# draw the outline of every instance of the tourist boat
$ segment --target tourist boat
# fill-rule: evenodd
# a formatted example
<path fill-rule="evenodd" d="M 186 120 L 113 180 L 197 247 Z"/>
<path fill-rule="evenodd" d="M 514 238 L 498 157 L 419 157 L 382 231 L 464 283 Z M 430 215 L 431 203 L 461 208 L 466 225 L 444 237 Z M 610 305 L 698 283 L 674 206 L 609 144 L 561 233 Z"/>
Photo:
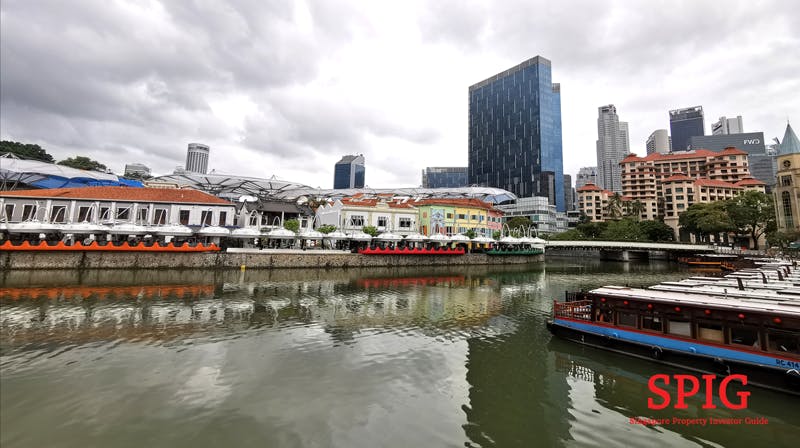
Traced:
<path fill-rule="evenodd" d="M 752 266 L 752 262 L 747 261 L 734 254 L 702 254 L 689 257 L 679 257 L 678 262 L 694 268 L 710 268 L 719 269 L 727 271 L 732 271 L 747 266 Z"/>
<path fill-rule="evenodd" d="M 773 300 L 758 298 L 721 297 L 703 294 L 612 286 L 607 286 L 587 292 L 568 293 L 565 302 L 554 301 L 552 319 L 547 326 L 553 334 L 583 344 L 633 356 L 651 359 L 680 368 L 719 375 L 744 374 L 748 376 L 748 383 L 800 395 L 800 301 L 793 299 Z"/>
<path fill-rule="evenodd" d="M 405 247 L 401 248 L 397 247 L 392 248 L 390 247 L 383 248 L 379 247 L 366 247 L 368 248 L 359 249 L 357 253 L 367 255 L 465 255 L 465 251 L 462 247 L 452 248 L 448 247 L 426 248 L 415 248 Z"/>

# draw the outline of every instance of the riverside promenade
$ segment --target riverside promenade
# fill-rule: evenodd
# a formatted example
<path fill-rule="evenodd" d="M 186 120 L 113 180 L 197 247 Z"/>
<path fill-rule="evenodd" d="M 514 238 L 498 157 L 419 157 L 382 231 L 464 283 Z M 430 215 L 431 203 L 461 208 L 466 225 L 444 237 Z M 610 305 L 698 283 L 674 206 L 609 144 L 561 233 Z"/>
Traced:
<path fill-rule="evenodd" d="M 360 267 L 485 265 L 500 264 L 524 264 L 544 261 L 544 255 L 504 256 L 494 256 L 483 254 L 445 255 L 364 255 L 332 250 L 250 249 L 233 249 L 227 252 L 187 253 L 85 252 L 52 252 L 0 251 L 0 270 L 61 269 L 239 269 L 243 266 L 248 269 L 297 268 L 337 268 Z"/>

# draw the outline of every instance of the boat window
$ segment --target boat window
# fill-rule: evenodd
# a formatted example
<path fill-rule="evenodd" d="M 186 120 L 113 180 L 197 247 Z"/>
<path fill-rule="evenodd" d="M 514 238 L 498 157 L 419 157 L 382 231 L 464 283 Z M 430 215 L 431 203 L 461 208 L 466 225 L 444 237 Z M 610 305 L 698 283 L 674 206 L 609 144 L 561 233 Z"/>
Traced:
<path fill-rule="evenodd" d="M 676 320 L 670 319 L 668 325 L 668 330 L 669 334 L 677 335 L 681 336 L 690 337 L 692 336 L 691 331 L 691 326 L 689 321 Z"/>
<path fill-rule="evenodd" d="M 798 340 L 799 339 L 798 335 L 786 332 L 769 330 L 768 335 L 769 344 L 768 345 L 770 351 L 800 355 L 800 344 Z"/>
<path fill-rule="evenodd" d="M 627 326 L 637 328 L 638 315 L 632 313 L 628 313 L 618 312 L 617 315 L 617 324 L 621 326 Z"/>
<path fill-rule="evenodd" d="M 713 342 L 724 343 L 724 338 L 721 324 L 704 322 L 702 322 L 697 324 L 698 331 L 697 335 L 698 339 L 708 340 Z"/>
<path fill-rule="evenodd" d="M 663 321 L 661 317 L 657 316 L 652 316 L 646 315 L 642 317 L 642 329 L 647 330 L 661 332 L 663 331 Z"/>
<path fill-rule="evenodd" d="M 730 327 L 730 340 L 731 344 L 742 345 L 758 349 L 760 346 L 758 332 L 756 328 L 734 327 Z"/>

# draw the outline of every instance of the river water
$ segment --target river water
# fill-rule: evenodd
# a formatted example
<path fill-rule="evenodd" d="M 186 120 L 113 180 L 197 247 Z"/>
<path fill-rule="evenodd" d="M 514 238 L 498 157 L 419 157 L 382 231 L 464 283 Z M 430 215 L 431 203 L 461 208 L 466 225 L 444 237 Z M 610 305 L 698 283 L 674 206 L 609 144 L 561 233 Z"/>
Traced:
<path fill-rule="evenodd" d="M 494 447 L 577 446 L 797 446 L 800 436 L 800 399 L 752 388 L 747 410 L 727 410 L 715 397 L 716 409 L 702 409 L 703 400 L 691 397 L 686 410 L 651 411 L 647 408 L 648 378 L 655 373 L 677 373 L 655 363 L 613 354 L 552 338 L 545 326 L 555 298 L 562 299 L 564 291 L 612 284 L 642 286 L 689 276 L 689 272 L 668 263 L 601 263 L 595 260 L 566 259 L 528 266 L 389 269 L 158 272 L 154 271 L 5 272 L 0 283 L 0 443 L 4 447 Z M 766 418 L 764 425 L 634 425 L 630 418 Z"/>

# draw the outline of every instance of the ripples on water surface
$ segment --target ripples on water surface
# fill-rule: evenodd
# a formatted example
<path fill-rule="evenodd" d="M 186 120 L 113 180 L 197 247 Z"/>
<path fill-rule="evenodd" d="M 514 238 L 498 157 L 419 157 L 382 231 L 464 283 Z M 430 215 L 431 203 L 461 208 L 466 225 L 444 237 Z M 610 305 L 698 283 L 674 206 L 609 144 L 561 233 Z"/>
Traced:
<path fill-rule="evenodd" d="M 171 446 L 435 447 L 626 446 L 795 446 L 800 437 L 800 401 L 754 388 L 747 411 L 703 410 L 695 399 L 686 411 L 648 411 L 646 404 L 648 377 L 669 371 L 659 365 L 578 346 L 549 336 L 545 326 L 554 298 L 561 298 L 563 291 L 612 284 L 640 286 L 689 275 L 668 264 L 629 264 L 570 260 L 530 266 L 349 270 L 213 272 L 4 272 L 0 289 L 0 440 L 2 447 Z M 767 426 L 643 427 L 627 423 L 631 417 L 768 417 Z"/>

